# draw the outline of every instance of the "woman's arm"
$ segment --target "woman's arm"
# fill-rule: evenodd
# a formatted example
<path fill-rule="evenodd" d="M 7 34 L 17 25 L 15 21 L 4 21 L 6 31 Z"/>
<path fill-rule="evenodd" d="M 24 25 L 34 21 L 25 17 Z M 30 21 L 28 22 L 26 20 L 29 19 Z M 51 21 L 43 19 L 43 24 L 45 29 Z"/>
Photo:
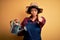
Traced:
<path fill-rule="evenodd" d="M 39 24 L 41 28 L 43 27 L 46 22 L 46 19 L 43 17 L 42 16 L 39 20 Z"/>
<path fill-rule="evenodd" d="M 21 24 L 21 27 L 24 28 L 24 27 L 27 23 L 28 18 L 27 17 L 25 18 L 24 19 Z"/>

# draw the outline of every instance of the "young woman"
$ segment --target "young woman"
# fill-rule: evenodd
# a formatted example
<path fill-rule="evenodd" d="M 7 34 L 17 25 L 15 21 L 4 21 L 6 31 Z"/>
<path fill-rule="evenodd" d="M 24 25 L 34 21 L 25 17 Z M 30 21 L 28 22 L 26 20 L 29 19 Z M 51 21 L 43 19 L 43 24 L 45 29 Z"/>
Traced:
<path fill-rule="evenodd" d="M 38 14 L 41 13 L 42 13 L 43 9 L 38 7 L 36 4 L 32 3 L 29 7 L 28 5 L 28 8 L 26 12 L 28 13 L 26 14 L 31 14 L 31 16 L 29 17 L 24 18 L 24 19 L 21 24 L 21 26 L 22 28 L 27 27 L 24 29 L 28 30 L 24 32 L 24 39 L 22 40 L 42 40 L 41 37 L 41 30 L 46 21 L 47 20 L 43 17 L 38 18 Z"/>

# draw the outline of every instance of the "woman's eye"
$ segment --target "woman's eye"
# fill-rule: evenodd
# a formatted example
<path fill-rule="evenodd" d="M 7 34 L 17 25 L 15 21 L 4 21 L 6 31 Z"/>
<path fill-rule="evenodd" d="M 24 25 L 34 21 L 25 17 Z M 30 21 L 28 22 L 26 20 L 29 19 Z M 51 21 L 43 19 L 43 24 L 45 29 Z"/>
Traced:
<path fill-rule="evenodd" d="M 36 9 L 35 11 L 37 11 Z"/>
<path fill-rule="evenodd" d="M 37 10 L 34 11 L 37 12 Z"/>

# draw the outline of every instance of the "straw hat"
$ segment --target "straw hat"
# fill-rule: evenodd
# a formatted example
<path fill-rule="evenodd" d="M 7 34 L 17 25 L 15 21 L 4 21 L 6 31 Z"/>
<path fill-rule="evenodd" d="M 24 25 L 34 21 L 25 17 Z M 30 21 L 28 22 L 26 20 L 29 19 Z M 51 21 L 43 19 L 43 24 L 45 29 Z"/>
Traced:
<path fill-rule="evenodd" d="M 38 14 L 41 13 L 42 13 L 43 9 L 38 7 L 38 4 L 36 3 L 31 3 L 30 6 L 26 6 L 27 10 L 27 13 L 30 14 L 32 13 L 28 12 L 33 8 L 36 8 L 38 10 Z"/>

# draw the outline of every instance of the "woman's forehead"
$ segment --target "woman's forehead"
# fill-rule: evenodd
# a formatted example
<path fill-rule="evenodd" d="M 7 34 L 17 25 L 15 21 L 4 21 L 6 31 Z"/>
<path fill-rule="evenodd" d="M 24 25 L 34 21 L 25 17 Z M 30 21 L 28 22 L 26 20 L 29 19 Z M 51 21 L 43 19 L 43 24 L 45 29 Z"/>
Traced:
<path fill-rule="evenodd" d="M 32 8 L 31 10 L 38 10 L 36 8 Z"/>

